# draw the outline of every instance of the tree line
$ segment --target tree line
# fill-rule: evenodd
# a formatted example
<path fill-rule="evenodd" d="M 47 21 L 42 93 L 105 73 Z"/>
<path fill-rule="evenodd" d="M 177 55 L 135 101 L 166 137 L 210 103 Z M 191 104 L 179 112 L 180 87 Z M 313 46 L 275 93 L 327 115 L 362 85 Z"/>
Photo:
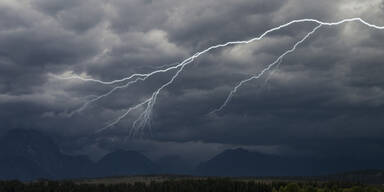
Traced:
<path fill-rule="evenodd" d="M 149 183 L 141 182 L 136 182 L 132 184 L 127 183 L 115 184 L 98 184 L 76 183 L 73 181 L 38 181 L 26 183 L 14 180 L 15 181 L 0 181 L 0 192 L 89 192 L 171 192 L 384 192 L 384 188 L 381 186 L 367 186 L 360 184 L 329 182 L 300 182 L 296 183 L 265 181 L 261 182 L 259 181 L 218 178 L 210 178 L 208 179 L 175 179 L 159 182 L 153 181 Z"/>

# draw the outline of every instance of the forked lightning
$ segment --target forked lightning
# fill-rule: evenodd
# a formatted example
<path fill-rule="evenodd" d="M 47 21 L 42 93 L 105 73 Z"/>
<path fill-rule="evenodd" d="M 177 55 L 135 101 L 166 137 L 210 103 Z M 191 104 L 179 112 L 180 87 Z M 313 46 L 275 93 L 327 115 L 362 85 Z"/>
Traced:
<path fill-rule="evenodd" d="M 211 112 L 214 113 L 221 111 L 231 100 L 233 96 L 239 89 L 242 86 L 249 81 L 258 79 L 280 62 L 282 61 L 285 56 L 295 51 L 298 46 L 304 42 L 322 26 L 335 26 L 343 24 L 347 22 L 359 22 L 371 28 L 376 29 L 383 30 L 384 26 L 378 26 L 367 22 L 361 18 L 348 18 L 350 19 L 345 19 L 335 22 L 325 22 L 314 19 L 304 19 L 294 20 L 266 31 L 259 36 L 245 41 L 232 41 L 212 46 L 202 51 L 195 53 L 195 54 L 179 63 L 169 66 L 165 66 L 167 68 L 155 70 L 149 73 L 137 73 L 123 78 L 110 81 L 106 81 L 90 78 L 85 78 L 78 75 L 64 76 L 54 75 L 54 77 L 65 80 L 69 80 L 74 79 L 89 82 L 93 82 L 104 85 L 117 85 L 109 91 L 90 100 L 85 103 L 78 109 L 69 114 L 72 115 L 83 110 L 90 104 L 108 96 L 116 91 L 120 89 L 126 88 L 140 81 L 144 81 L 149 78 L 157 74 L 174 71 L 169 80 L 154 91 L 150 97 L 135 105 L 127 109 L 124 113 L 104 127 L 97 131 L 101 131 L 116 125 L 121 120 L 134 110 L 142 109 L 143 110 L 138 117 L 133 123 L 131 133 L 135 134 L 136 132 L 149 125 L 153 108 L 161 91 L 171 85 L 184 69 L 197 58 L 211 51 L 212 50 L 233 45 L 248 44 L 262 39 L 270 33 L 297 23 L 313 23 L 317 25 L 292 47 L 279 56 L 275 61 L 268 65 L 258 73 L 239 82 L 232 89 L 221 106 Z"/>

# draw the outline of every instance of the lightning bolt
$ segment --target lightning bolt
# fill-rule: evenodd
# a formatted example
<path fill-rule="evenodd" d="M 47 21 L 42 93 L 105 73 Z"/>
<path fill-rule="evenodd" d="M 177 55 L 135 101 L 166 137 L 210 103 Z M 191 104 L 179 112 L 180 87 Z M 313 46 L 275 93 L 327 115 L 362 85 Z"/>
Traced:
<path fill-rule="evenodd" d="M 195 54 L 179 63 L 173 65 L 167 66 L 163 69 L 159 69 L 148 73 L 136 73 L 123 78 L 110 81 L 105 81 L 97 79 L 80 77 L 80 75 L 62 76 L 58 75 L 54 75 L 54 77 L 64 80 L 78 80 L 97 83 L 103 85 L 113 85 L 123 83 L 124 84 L 113 87 L 111 90 L 86 102 L 78 109 L 71 114 L 82 111 L 90 104 L 108 96 L 116 91 L 120 89 L 126 88 L 140 81 L 144 81 L 149 78 L 157 74 L 170 72 L 171 71 L 175 71 L 168 82 L 165 83 L 153 92 L 151 96 L 143 101 L 129 108 L 121 115 L 113 121 L 97 131 L 103 131 L 117 124 L 130 113 L 134 110 L 142 109 L 142 111 L 138 117 L 133 123 L 131 130 L 137 131 L 149 125 L 153 108 L 161 91 L 171 85 L 184 69 L 197 58 L 215 49 L 233 45 L 248 44 L 261 40 L 268 34 L 298 23 L 313 23 L 318 25 L 315 28 L 304 36 L 300 41 L 296 42 L 292 48 L 286 51 L 273 62 L 265 67 L 261 72 L 245 79 L 236 84 L 232 89 L 221 106 L 211 112 L 214 113 L 221 111 L 231 100 L 233 96 L 238 90 L 242 86 L 249 81 L 258 79 L 280 62 L 282 61 L 285 56 L 295 51 L 297 47 L 301 44 L 317 31 L 321 26 L 335 26 L 350 22 L 359 22 L 371 28 L 383 30 L 384 26 L 375 25 L 367 22 L 361 18 L 355 17 L 357 18 L 351 18 L 345 19 L 335 22 L 325 22 L 314 19 L 302 19 L 294 20 L 276 27 L 270 29 L 266 31 L 259 36 L 245 41 L 232 41 L 211 46 L 204 50 L 196 53 Z"/>
<path fill-rule="evenodd" d="M 211 113 L 215 113 L 220 111 L 229 103 L 233 96 L 242 85 L 252 80 L 258 79 L 268 71 L 280 61 L 282 61 L 284 57 L 285 56 L 290 53 L 294 52 L 296 50 L 297 46 L 304 42 L 307 39 L 321 27 L 322 26 L 321 24 L 316 27 L 310 32 L 306 34 L 306 36 L 295 44 L 292 48 L 288 50 L 278 57 L 275 61 L 270 64 L 259 73 L 241 81 L 231 90 L 223 104 L 218 108 L 212 111 Z"/>

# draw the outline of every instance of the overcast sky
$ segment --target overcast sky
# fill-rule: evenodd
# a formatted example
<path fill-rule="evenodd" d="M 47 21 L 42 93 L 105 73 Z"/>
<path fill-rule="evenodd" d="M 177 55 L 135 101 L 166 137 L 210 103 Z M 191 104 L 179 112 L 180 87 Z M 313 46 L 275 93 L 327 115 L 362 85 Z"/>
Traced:
<path fill-rule="evenodd" d="M 0 0 L 0 132 L 18 128 L 37 129 L 51 134 L 67 153 L 90 154 L 94 159 L 108 151 L 120 148 L 141 151 L 154 159 L 167 155 L 178 155 L 194 163 L 207 159 L 227 148 L 240 146 L 265 153 L 284 155 L 317 155 L 322 156 L 362 154 L 373 157 L 384 150 L 384 31 L 370 28 L 358 22 L 329 27 L 322 27 L 293 53 L 287 56 L 280 65 L 258 80 L 252 81 L 240 88 L 226 108 L 214 116 L 207 114 L 222 104 L 232 87 L 239 81 L 259 72 L 302 38 L 316 26 L 312 23 L 296 24 L 269 35 L 263 40 L 246 45 L 232 46 L 215 50 L 198 58 L 182 72 L 173 84 L 161 92 L 154 108 L 151 128 L 146 127 L 144 139 L 128 138 L 132 123 L 139 113 L 135 111 L 113 127 L 97 134 L 95 132 L 120 115 L 129 107 L 149 97 L 154 90 L 170 79 L 173 72 L 160 74 L 125 89 L 120 90 L 70 117 L 68 115 L 94 96 L 107 92 L 114 87 L 76 80 L 61 80 L 51 76 L 76 74 L 103 80 L 119 79 L 134 73 L 150 72 L 166 65 L 174 64 L 210 46 L 228 41 L 245 40 L 258 36 L 267 30 L 295 19 L 310 18 L 331 22 L 352 17 L 360 17 L 373 24 L 384 25 L 384 0 L 327 0 L 323 1 L 311 0 L 154 0 Z"/>

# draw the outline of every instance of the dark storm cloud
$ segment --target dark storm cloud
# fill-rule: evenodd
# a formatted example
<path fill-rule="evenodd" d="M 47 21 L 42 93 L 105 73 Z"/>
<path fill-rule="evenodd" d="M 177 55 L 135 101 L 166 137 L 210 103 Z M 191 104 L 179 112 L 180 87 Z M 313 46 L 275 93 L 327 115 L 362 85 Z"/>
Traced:
<path fill-rule="evenodd" d="M 266 153 L 330 155 L 342 151 L 349 154 L 354 148 L 372 155 L 382 148 L 383 130 L 384 79 L 383 75 L 384 32 L 368 28 L 360 24 L 346 24 L 334 27 L 323 27 L 294 53 L 285 58 L 281 66 L 258 81 L 253 81 L 240 88 L 230 104 L 221 112 L 216 115 L 207 114 L 223 102 L 230 89 L 240 80 L 258 72 L 312 29 L 314 24 L 298 24 L 271 34 L 264 40 L 247 45 L 223 48 L 199 58 L 182 73 L 175 83 L 162 92 L 155 106 L 152 123 L 152 136 L 142 141 L 129 141 L 123 140 L 138 113 L 133 113 L 112 129 L 95 135 L 95 131 L 124 112 L 126 108 L 150 96 L 151 92 L 169 79 L 171 74 L 162 74 L 124 90 L 118 91 L 111 96 L 91 105 L 82 112 L 69 117 L 70 112 L 81 106 L 90 96 L 107 92 L 112 87 L 74 81 L 64 81 L 53 78 L 51 74 L 76 74 L 109 80 L 119 78 L 137 72 L 148 72 L 164 65 L 175 63 L 213 44 L 234 40 L 245 40 L 261 34 L 266 30 L 293 19 L 312 18 L 328 21 L 334 21 L 350 17 L 362 17 L 373 24 L 384 25 L 383 1 L 374 0 L 369 2 L 351 1 L 260 0 L 222 1 L 178 1 L 174 0 L 144 1 L 135 0 L 86 1 L 18 0 L 0 2 L 0 115 L 2 131 L 14 128 L 33 128 L 47 131 L 54 135 L 67 152 L 92 154 L 95 158 L 101 153 L 121 147 L 142 151 L 156 158 L 166 155 L 178 154 L 196 161 L 207 158 L 225 148 L 236 146 L 246 146 Z M 332 150 L 324 150 L 336 145 L 341 146 Z M 165 152 L 171 149 L 173 154 Z"/>
<path fill-rule="evenodd" d="M 3 86 L 1 92 L 7 94 L 11 93 L 24 94 L 35 91 L 34 86 L 40 86 L 46 80 L 45 75 L 48 71 L 56 71 L 60 68 L 66 68 L 78 64 L 97 52 L 97 48 L 94 42 L 90 41 L 90 37 L 86 35 L 82 36 L 63 29 L 61 25 L 57 22 L 35 10 L 28 7 L 27 2 L 22 3 L 6 2 L 2 3 L 1 8 L 6 11 L 1 13 L 7 16 L 1 18 L 2 25 L 0 36 L 1 69 L 2 73 L 0 81 Z"/>
<path fill-rule="evenodd" d="M 100 2 L 90 1 L 78 1 L 74 0 L 68 1 L 55 1 L 37 0 L 32 2 L 33 6 L 42 13 L 53 18 L 66 29 L 78 32 L 84 32 L 94 27 L 101 22 L 104 16 L 104 11 Z"/>

